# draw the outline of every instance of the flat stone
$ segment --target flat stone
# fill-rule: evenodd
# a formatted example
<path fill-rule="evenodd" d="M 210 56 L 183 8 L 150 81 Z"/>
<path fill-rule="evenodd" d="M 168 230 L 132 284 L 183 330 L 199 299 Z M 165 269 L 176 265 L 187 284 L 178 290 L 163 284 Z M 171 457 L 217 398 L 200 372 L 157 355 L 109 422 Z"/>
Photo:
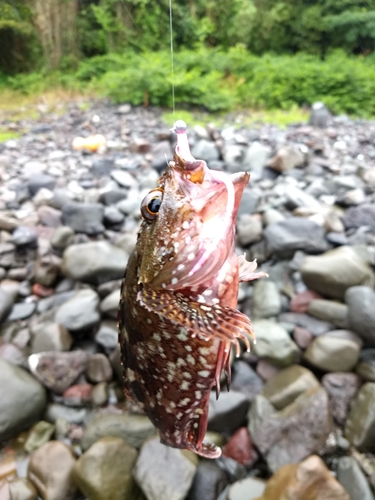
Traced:
<path fill-rule="evenodd" d="M 331 332 L 314 339 L 308 347 L 304 354 L 304 359 L 310 363 L 313 366 L 322 370 L 330 372 L 348 372 L 352 370 L 358 361 L 361 347 L 359 343 L 352 339 L 348 338 L 341 338 L 330 334 L 334 332 Z"/>
<path fill-rule="evenodd" d="M 73 473 L 74 480 L 83 494 L 91 500 L 122 500 L 126 498 L 133 498 L 132 494 L 134 489 L 134 485 L 132 477 L 132 471 L 137 458 L 137 451 L 126 443 L 122 438 L 109 436 L 101 439 L 91 446 L 90 449 L 81 455 L 74 466 Z"/>
<path fill-rule="evenodd" d="M 324 237 L 324 229 L 314 222 L 308 219 L 300 217 L 291 217 L 283 221 L 271 224 L 265 228 L 264 233 L 268 248 L 271 253 L 280 257 L 292 257 L 297 250 L 302 250 L 309 254 L 321 253 L 327 250 L 327 244 Z"/>
<path fill-rule="evenodd" d="M 131 446 L 139 449 L 145 441 L 156 434 L 155 428 L 147 417 L 143 415 L 117 414 L 108 413 L 103 413 L 95 416 L 89 421 L 85 429 L 81 442 L 81 446 L 83 450 L 87 450 L 90 446 L 101 438 L 107 436 L 121 437 Z"/>
<path fill-rule="evenodd" d="M 46 393 L 42 385 L 36 380 L 25 370 L 0 358 L 0 398 L 2 409 L 0 413 L 0 440 L 5 440 L 28 426 L 40 418 L 46 406 Z"/>
<path fill-rule="evenodd" d="M 351 499 L 371 500 L 375 499 L 374 495 L 371 490 L 370 486 L 364 474 L 356 461 L 353 457 L 339 457 L 337 471 L 337 479 L 349 495 Z"/>
<path fill-rule="evenodd" d="M 75 232 L 93 235 L 103 232 L 104 228 L 102 223 L 104 215 L 104 209 L 103 205 L 95 203 L 85 203 L 69 202 L 63 205 L 62 216 L 63 224 L 72 228 Z"/>
<path fill-rule="evenodd" d="M 375 438 L 375 383 L 370 383 L 370 382 L 363 385 L 359 391 L 356 398 L 353 403 L 345 427 L 345 436 L 353 446 L 355 446 L 360 452 L 372 451 Z"/>
<path fill-rule="evenodd" d="M 63 255 L 62 268 L 65 275 L 75 280 L 98 285 L 103 282 L 122 278 L 128 261 L 128 254 L 120 248 L 113 245 L 106 241 L 99 241 L 97 242 L 92 242 L 76 245 L 72 245 L 66 249 Z"/>
<path fill-rule="evenodd" d="M 100 315 L 98 310 L 99 302 L 99 298 L 96 292 L 90 289 L 85 289 L 77 292 L 73 297 L 62 304 L 58 309 L 55 316 L 55 321 L 63 326 L 72 333 L 88 329 L 97 324 L 100 320 Z"/>
<path fill-rule="evenodd" d="M 158 438 L 147 442 L 143 445 L 134 469 L 133 474 L 135 479 L 149 500 L 181 500 L 185 499 L 193 480 L 196 470 L 197 462 L 192 453 L 168 447 L 160 443 Z"/>
<path fill-rule="evenodd" d="M 134 176 L 130 173 L 124 170 L 116 169 L 112 170 L 110 174 L 112 178 L 113 179 L 122 187 L 126 187 L 128 188 L 133 186 L 137 184 L 137 182 Z"/>
<path fill-rule="evenodd" d="M 321 299 L 313 299 L 309 304 L 307 312 L 311 315 L 319 319 L 332 323 L 340 328 L 348 328 L 348 308 L 345 304 L 334 301 Z"/>
<path fill-rule="evenodd" d="M 365 286 L 355 286 L 348 289 L 345 294 L 345 301 L 348 306 L 348 322 L 351 328 L 361 336 L 366 341 L 375 346 L 375 292 L 372 288 Z"/>
<path fill-rule="evenodd" d="M 8 322 L 22 320 L 30 317 L 35 311 L 36 307 L 36 303 L 34 302 L 20 302 L 13 304 L 13 305 L 12 309 L 7 319 Z"/>
<path fill-rule="evenodd" d="M 74 500 L 77 490 L 76 486 L 71 477 L 74 464 L 75 464 L 75 458 L 70 448 L 65 444 L 60 441 L 51 441 L 46 443 L 35 451 L 31 456 L 28 468 L 28 479 L 33 483 L 43 500 Z"/>
<path fill-rule="evenodd" d="M 268 481 L 263 495 L 255 500 L 324 500 L 351 500 L 349 495 L 333 476 L 324 463 L 318 455 L 312 455 L 305 460 L 298 464 L 287 464 L 280 468 Z"/>
<path fill-rule="evenodd" d="M 282 370 L 276 375 L 269 380 L 268 380 L 263 389 L 262 394 L 279 410 L 280 410 L 292 403 L 295 399 L 307 390 L 321 386 L 320 385 L 314 374 L 307 369 L 298 365 L 293 365 Z"/>
<path fill-rule="evenodd" d="M 335 325 L 331 323 L 314 318 L 306 314 L 300 313 L 290 313 L 283 313 L 279 315 L 279 322 L 284 323 L 290 323 L 301 327 L 307 330 L 315 337 L 323 334 L 334 329 Z"/>
<path fill-rule="evenodd" d="M 245 394 L 233 391 L 221 393 L 219 399 L 216 399 L 216 395 L 214 392 L 210 392 L 208 425 L 209 430 L 224 433 L 232 433 L 237 429 L 245 422 L 250 402 Z"/>
<path fill-rule="evenodd" d="M 45 188 L 50 190 L 54 189 L 56 182 L 56 178 L 46 174 L 42 173 L 35 173 L 28 178 L 27 185 L 31 196 L 34 196 L 40 189 Z"/>
<path fill-rule="evenodd" d="M 332 424 L 329 409 L 328 395 L 323 388 L 317 387 L 304 392 L 293 403 L 277 413 L 272 413 L 267 417 L 260 419 L 255 409 L 251 408 L 249 414 L 249 430 L 254 443 L 265 458 L 271 471 L 275 471 L 282 466 L 289 463 L 295 463 L 305 458 L 311 454 L 319 452 L 324 446 L 332 428 Z M 256 419 L 257 424 L 252 423 L 252 418 Z"/>
<path fill-rule="evenodd" d="M 310 256 L 305 258 L 300 269 L 303 280 L 309 289 L 314 290 L 322 295 L 338 299 L 344 299 L 345 293 L 348 288 L 358 285 L 363 285 L 373 287 L 375 282 L 374 274 L 369 267 L 357 254 L 351 247 L 343 246 L 325 253 L 320 256 Z"/>
<path fill-rule="evenodd" d="M 283 367 L 293 364 L 299 356 L 299 350 L 296 344 L 291 339 L 287 331 L 277 323 L 273 321 L 263 319 L 252 321 L 257 342 L 253 347 L 254 353 L 261 358 L 264 358 L 278 366 Z"/>
<path fill-rule="evenodd" d="M 330 373 L 323 376 L 322 380 L 322 384 L 328 392 L 330 403 L 332 416 L 339 425 L 343 425 L 345 423 L 351 403 L 357 394 L 361 386 L 362 382 L 359 376 L 353 373 L 339 373 Z"/>
<path fill-rule="evenodd" d="M 276 316 L 281 312 L 281 300 L 276 283 L 270 280 L 264 280 L 257 280 L 254 285 L 252 299 L 253 299 L 252 316 L 254 319 L 259 318 L 266 318 Z"/>
<path fill-rule="evenodd" d="M 57 394 L 61 394 L 87 369 L 89 358 L 88 354 L 82 350 L 78 350 L 67 352 L 45 352 L 29 356 L 29 366 L 31 371 L 40 381 L 43 385 L 52 391 Z"/>

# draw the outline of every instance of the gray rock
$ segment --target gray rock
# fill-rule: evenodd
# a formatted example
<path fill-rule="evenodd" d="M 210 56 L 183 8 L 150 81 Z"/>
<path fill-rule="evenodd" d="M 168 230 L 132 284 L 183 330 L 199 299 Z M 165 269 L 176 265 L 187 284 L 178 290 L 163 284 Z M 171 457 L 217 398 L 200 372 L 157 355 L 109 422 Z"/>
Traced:
<path fill-rule="evenodd" d="M 325 296 L 339 299 L 343 299 L 348 288 L 358 285 L 373 286 L 375 281 L 374 274 L 369 267 L 357 254 L 351 247 L 343 246 L 327 252 L 320 256 L 310 256 L 305 258 L 300 269 L 303 280 L 309 289 L 311 289 Z"/>
<path fill-rule="evenodd" d="M 271 208 L 266 210 L 263 214 L 263 222 L 265 226 L 267 226 L 271 224 L 281 222 L 285 220 L 285 218 L 278 210 Z"/>
<path fill-rule="evenodd" d="M 360 355 L 360 359 L 355 371 L 360 377 L 366 381 L 375 382 L 375 349 L 370 348 L 368 349 L 363 349 Z"/>
<path fill-rule="evenodd" d="M 61 226 L 56 228 L 51 238 L 51 244 L 53 248 L 59 251 L 63 251 L 71 242 L 74 235 L 74 230 L 67 226 Z"/>
<path fill-rule="evenodd" d="M 238 218 L 243 214 L 252 214 L 256 212 L 260 203 L 262 195 L 261 191 L 257 188 L 245 188 L 241 199 L 239 208 L 238 213 Z"/>
<path fill-rule="evenodd" d="M 43 322 L 34 324 L 31 328 L 32 335 L 31 346 L 31 354 L 39 353 L 45 351 L 69 351 L 73 342 L 73 339 L 65 327 L 56 323 Z"/>
<path fill-rule="evenodd" d="M 281 326 L 274 321 L 266 320 L 254 320 L 253 325 L 257 343 L 253 347 L 254 353 L 261 358 L 264 358 L 277 366 L 285 367 L 294 363 L 299 358 L 299 350 L 296 344 L 291 339 L 287 331 Z"/>
<path fill-rule="evenodd" d="M 209 162 L 213 160 L 218 160 L 220 155 L 215 143 L 204 139 L 203 139 L 196 142 L 196 143 L 192 148 L 192 155 L 196 158 Z"/>
<path fill-rule="evenodd" d="M 0 324 L 6 319 L 12 309 L 15 297 L 14 298 L 14 294 L 11 293 L 7 290 L 0 286 Z"/>
<path fill-rule="evenodd" d="M 280 410 L 292 403 L 300 395 L 307 390 L 314 388 L 319 387 L 319 383 L 315 376 L 307 369 L 298 365 L 293 365 L 281 371 L 267 381 L 263 389 L 262 393 L 272 404 L 276 408 Z"/>
<path fill-rule="evenodd" d="M 270 167 L 279 172 L 285 172 L 291 170 L 295 168 L 303 165 L 305 161 L 305 157 L 301 150 L 295 145 L 287 145 L 280 148 L 277 152 L 275 156 L 270 160 L 269 165 Z"/>
<path fill-rule="evenodd" d="M 103 205 L 95 203 L 84 203 L 71 202 L 64 204 L 62 211 L 63 223 L 67 226 L 71 227 L 74 231 L 93 235 L 103 232 L 104 228 L 102 223 L 104 215 L 104 209 Z"/>
<path fill-rule="evenodd" d="M 323 376 L 322 380 L 322 384 L 328 392 L 330 403 L 332 416 L 339 425 L 343 425 L 345 423 L 348 413 L 350 404 L 356 395 L 362 383 L 362 382 L 359 376 L 353 373 L 330 373 Z"/>
<path fill-rule="evenodd" d="M 100 320 L 100 315 L 98 310 L 99 300 L 97 293 L 90 289 L 85 289 L 79 291 L 70 299 L 62 304 L 58 309 L 55 316 L 55 321 L 63 326 L 72 333 L 88 329 L 97 324 Z"/>
<path fill-rule="evenodd" d="M 107 382 L 111 381 L 112 377 L 112 368 L 110 363 L 108 359 L 105 355 L 101 353 L 93 354 L 88 361 L 86 373 L 88 380 L 94 383 Z"/>
<path fill-rule="evenodd" d="M 115 321 L 106 320 L 102 322 L 98 331 L 95 336 L 95 341 L 105 349 L 107 350 L 111 350 L 115 349 L 118 344 L 118 332 L 117 325 Z"/>
<path fill-rule="evenodd" d="M 9 321 L 16 321 L 28 318 L 29 317 L 35 312 L 36 307 L 36 303 L 34 302 L 19 302 L 14 304 L 10 313 L 7 319 Z"/>
<path fill-rule="evenodd" d="M 294 402 L 281 411 L 263 419 L 256 427 L 256 432 L 252 433 L 251 429 L 252 409 L 249 414 L 250 424 L 250 432 L 254 443 L 265 458 L 271 471 L 275 471 L 282 466 L 289 463 L 296 463 L 314 453 L 318 453 L 324 446 L 332 428 L 329 409 L 328 397 L 326 391 L 322 388 L 318 387 L 309 390 L 298 397 Z"/>
<path fill-rule="evenodd" d="M 339 336 L 331 335 L 336 332 L 330 332 L 314 339 L 308 347 L 304 354 L 304 359 L 316 368 L 329 372 L 350 372 L 358 362 L 361 345 L 356 340 Z"/>
<path fill-rule="evenodd" d="M 325 128 L 331 123 L 332 116 L 325 104 L 321 102 L 315 102 L 312 106 L 309 122 L 312 126 L 320 128 Z"/>
<path fill-rule="evenodd" d="M 147 442 L 143 445 L 133 472 L 135 479 L 149 500 L 183 500 L 186 496 L 191 485 L 196 471 L 196 465 L 189 459 L 192 454 L 191 452 L 186 453 L 180 450 L 168 447 L 161 444 L 158 438 Z"/>
<path fill-rule="evenodd" d="M 344 224 L 347 229 L 354 228 L 359 228 L 365 226 L 370 228 L 371 232 L 375 233 L 375 204 L 364 203 L 364 204 L 354 207 L 349 208 L 344 214 L 343 219 Z"/>
<path fill-rule="evenodd" d="M 121 291 L 120 287 L 119 287 L 103 299 L 100 304 L 100 311 L 105 315 L 110 317 L 114 319 L 117 319 L 117 315 L 118 307 L 120 299 L 120 291 Z"/>
<path fill-rule="evenodd" d="M 38 236 L 34 228 L 25 226 L 19 226 L 13 231 L 12 238 L 12 242 L 18 247 L 23 247 L 28 246 L 34 249 L 37 245 Z"/>
<path fill-rule="evenodd" d="M 40 173 L 35 173 L 28 178 L 27 185 L 31 196 L 33 197 L 40 189 L 45 188 L 53 191 L 56 183 L 56 178 L 46 174 Z"/>
<path fill-rule="evenodd" d="M 133 175 L 127 171 L 115 169 L 111 171 L 111 176 L 121 187 L 125 187 L 129 188 L 137 184 L 137 182 Z"/>
<path fill-rule="evenodd" d="M 318 201 L 312 196 L 303 191 L 295 186 L 288 186 L 285 191 L 285 195 L 287 200 L 288 207 L 295 209 L 299 207 L 305 207 L 310 208 L 319 209 L 320 205 Z"/>
<path fill-rule="evenodd" d="M 239 360 L 234 362 L 233 369 L 231 387 L 234 391 L 240 392 L 246 395 L 251 402 L 259 392 L 260 393 L 262 389 L 264 384 L 262 380 L 250 366 L 244 361 Z"/>
<path fill-rule="evenodd" d="M 210 392 L 208 425 L 209 430 L 218 432 L 231 434 L 241 426 L 245 421 L 249 406 L 250 403 L 246 395 L 239 392 L 231 391 L 229 392 L 221 392 L 219 399 L 216 399 L 216 395 L 214 392 Z"/>
<path fill-rule="evenodd" d="M 1 403 L 0 422 L 0 440 L 4 440 L 30 425 L 32 422 L 37 420 L 42 414 L 46 406 L 46 393 L 42 385 L 23 369 L 0 358 L 0 399 Z"/>
<path fill-rule="evenodd" d="M 260 479 L 256 478 L 249 477 L 236 482 L 230 486 L 227 495 L 226 500 L 244 500 L 246 497 L 246 500 L 255 500 L 263 495 L 266 486 L 266 482 Z"/>
<path fill-rule="evenodd" d="M 217 500 L 220 493 L 224 490 L 228 483 L 228 479 L 224 471 L 217 465 L 215 461 L 204 460 L 200 461 L 190 490 L 188 495 L 187 500 Z"/>
<path fill-rule="evenodd" d="M 310 332 L 314 336 L 318 336 L 333 330 L 335 325 L 331 323 L 325 321 L 319 320 L 308 315 L 303 313 L 287 312 L 289 313 L 283 313 L 279 315 L 279 321 L 282 323 L 290 323 L 304 328 Z"/>
<path fill-rule="evenodd" d="M 281 312 L 281 300 L 276 283 L 270 280 L 257 280 L 253 287 L 253 305 L 252 303 L 253 318 L 266 318 L 276 316 Z"/>
<path fill-rule="evenodd" d="M 241 246 L 245 246 L 249 245 L 258 241 L 262 238 L 262 223 L 261 219 L 259 215 L 243 214 L 238 218 L 237 225 L 237 239 Z"/>
<path fill-rule="evenodd" d="M 362 500 L 375 500 L 375 499 L 368 482 L 357 462 L 353 457 L 346 456 L 338 459 L 337 478 L 340 483 L 350 495 L 351 500 L 361 499 Z"/>
<path fill-rule="evenodd" d="M 85 429 L 81 442 L 81 446 L 83 450 L 87 450 L 94 443 L 104 436 L 108 436 L 121 437 L 131 446 L 139 449 L 146 440 L 155 435 L 156 431 L 153 425 L 147 417 L 143 415 L 117 414 L 109 413 L 103 413 L 95 416 L 90 420 Z"/>
<path fill-rule="evenodd" d="M 88 365 L 89 357 L 87 353 L 81 350 L 67 352 L 45 352 L 37 354 L 32 354 L 29 358 L 29 366 L 31 371 L 40 381 L 43 385 L 52 391 L 57 394 L 62 394 L 86 369 Z"/>
<path fill-rule="evenodd" d="M 113 225 L 117 225 L 122 223 L 124 221 L 125 217 L 123 213 L 119 211 L 117 207 L 113 206 L 107 206 L 109 207 L 105 207 L 104 214 L 104 220 L 105 224 L 109 226 Z"/>
<path fill-rule="evenodd" d="M 375 383 L 365 383 L 359 391 L 356 398 L 353 403 L 345 427 L 345 436 L 353 446 L 354 446 L 361 452 L 372 451 L 375 439 Z"/>
<path fill-rule="evenodd" d="M 271 148 L 258 142 L 254 142 L 245 152 L 243 163 L 244 167 L 248 170 L 254 171 L 260 175 L 267 162 L 271 155 Z"/>
<path fill-rule="evenodd" d="M 264 235 L 270 252 L 281 257 L 292 257 L 297 250 L 302 250 L 307 253 L 320 253 L 327 250 L 327 244 L 324 238 L 324 229 L 314 222 L 308 219 L 300 217 L 291 217 L 283 221 L 271 224 L 265 228 Z"/>
<path fill-rule="evenodd" d="M 334 301 L 327 300 L 321 299 L 313 299 L 309 304 L 307 312 L 311 315 L 317 318 L 331 323 L 341 328 L 348 328 L 348 307 L 344 304 Z"/>
<path fill-rule="evenodd" d="M 126 443 L 123 439 L 116 437 L 104 437 L 97 442 L 78 459 L 73 470 L 73 476 L 74 480 L 86 497 L 93 500 L 119 500 L 135 498 L 134 482 L 132 476 L 132 471 L 138 455 L 137 451 Z"/>
<path fill-rule="evenodd" d="M 77 424 L 79 425 L 83 423 L 87 417 L 88 413 L 87 409 L 83 408 L 78 408 L 68 407 L 64 405 L 56 403 L 52 403 L 47 406 L 46 414 L 45 412 L 44 418 L 49 422 L 56 424 L 58 419 L 62 419 L 66 421 L 70 424 Z"/>
<path fill-rule="evenodd" d="M 65 275 L 76 280 L 94 284 L 99 284 L 106 281 L 122 278 L 128 261 L 128 254 L 120 248 L 112 245 L 104 240 L 97 242 L 91 242 L 78 245 L 72 245 L 66 249 L 63 256 L 62 269 Z"/>
<path fill-rule="evenodd" d="M 348 289 L 345 294 L 345 301 L 348 306 L 348 320 L 350 327 L 355 331 L 365 340 L 375 346 L 375 292 L 372 288 L 364 286 L 355 286 Z"/>

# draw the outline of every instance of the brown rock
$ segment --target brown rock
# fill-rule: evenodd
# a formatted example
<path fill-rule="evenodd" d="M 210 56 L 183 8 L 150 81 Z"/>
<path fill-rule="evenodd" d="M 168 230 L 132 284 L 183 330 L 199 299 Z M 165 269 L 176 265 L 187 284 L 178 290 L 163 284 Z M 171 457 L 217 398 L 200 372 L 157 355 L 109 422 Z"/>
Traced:
<path fill-rule="evenodd" d="M 293 333 L 293 337 L 297 345 L 302 349 L 307 349 L 309 345 L 310 345 L 314 338 L 311 332 L 305 328 L 297 326 L 296 326 Z"/>
<path fill-rule="evenodd" d="M 16 478 L 9 482 L 9 486 L 10 498 L 12 500 L 37 500 L 37 492 L 32 483 L 26 479 L 22 478 Z M 1 495 L 0 496 L 2 499 Z"/>
<path fill-rule="evenodd" d="M 59 441 L 50 441 L 42 446 L 31 455 L 28 470 L 28 478 L 36 488 L 43 500 L 74 500 L 76 493 L 76 487 L 72 479 L 72 472 L 75 461 L 74 455 L 68 446 Z"/>
<path fill-rule="evenodd" d="M 89 380 L 94 383 L 109 382 L 112 378 L 112 368 L 110 363 L 108 359 L 104 354 L 98 353 L 91 357 L 88 363 L 86 374 Z"/>
<path fill-rule="evenodd" d="M 247 427 L 240 427 L 230 439 L 223 449 L 223 455 L 231 458 L 248 468 L 251 468 L 258 459 L 258 454 L 254 448 Z"/>
<path fill-rule="evenodd" d="M 350 500 L 349 496 L 344 489 L 330 473 L 322 460 L 314 454 L 299 464 L 288 464 L 279 469 L 271 478 L 267 483 L 265 491 L 263 495 L 255 500 Z"/>

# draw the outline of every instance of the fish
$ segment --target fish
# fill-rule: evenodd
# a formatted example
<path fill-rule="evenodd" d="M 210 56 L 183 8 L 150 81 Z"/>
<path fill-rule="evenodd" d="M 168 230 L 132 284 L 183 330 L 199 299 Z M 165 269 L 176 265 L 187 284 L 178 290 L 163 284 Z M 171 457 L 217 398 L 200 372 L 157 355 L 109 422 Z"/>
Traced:
<path fill-rule="evenodd" d="M 250 178 L 247 172 L 231 174 L 209 169 L 205 161 L 194 158 L 190 151 L 185 121 L 177 120 L 172 130 L 178 135 L 173 160 L 169 162 L 156 187 L 149 192 L 141 203 L 142 219 L 134 251 L 130 256 L 122 283 L 118 317 L 119 339 L 123 369 L 125 395 L 142 409 L 157 429 L 162 443 L 175 448 L 186 449 L 206 458 L 217 458 L 222 454 L 219 447 L 205 440 L 207 428 L 210 393 L 214 387 L 218 398 L 222 371 L 226 373 L 228 389 L 231 375 L 230 357 L 231 347 L 235 346 L 237 357 L 241 352 L 240 340 L 250 351 L 250 339 L 254 339 L 253 328 L 249 318 L 237 309 L 239 283 L 256 279 L 268 275 L 256 271 L 257 263 L 235 253 L 235 224 L 242 193 Z"/>

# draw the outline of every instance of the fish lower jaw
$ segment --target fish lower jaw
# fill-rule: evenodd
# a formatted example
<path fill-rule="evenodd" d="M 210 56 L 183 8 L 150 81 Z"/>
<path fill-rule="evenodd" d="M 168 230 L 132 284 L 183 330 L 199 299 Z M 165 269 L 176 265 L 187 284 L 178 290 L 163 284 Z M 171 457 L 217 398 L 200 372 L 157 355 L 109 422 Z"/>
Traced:
<path fill-rule="evenodd" d="M 222 452 L 221 448 L 212 443 L 205 441 L 197 448 L 193 443 L 189 442 L 179 443 L 175 442 L 171 442 L 171 441 L 164 437 L 160 436 L 160 442 L 165 445 L 174 448 L 181 449 L 185 449 L 191 451 L 196 454 L 205 458 L 211 459 L 215 459 L 221 456 Z"/>

